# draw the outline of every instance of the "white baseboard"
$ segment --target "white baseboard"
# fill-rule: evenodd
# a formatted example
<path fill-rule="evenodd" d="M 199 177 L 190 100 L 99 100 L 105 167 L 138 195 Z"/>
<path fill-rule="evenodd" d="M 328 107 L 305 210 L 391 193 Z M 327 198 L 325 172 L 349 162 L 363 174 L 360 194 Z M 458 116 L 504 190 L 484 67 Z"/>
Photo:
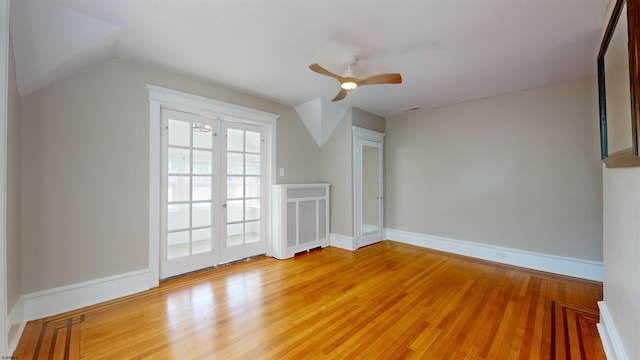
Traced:
<path fill-rule="evenodd" d="M 599 262 L 558 256 L 502 247 L 452 239 L 391 229 L 385 229 L 383 238 L 404 243 L 457 254 L 516 266 L 575 277 L 603 282 L 603 263 Z"/>
<path fill-rule="evenodd" d="M 597 325 L 598 330 L 605 352 L 607 359 L 612 360 L 625 360 L 629 359 L 622 343 L 618 332 L 614 324 L 613 320 L 606 304 L 603 300 L 597 303 L 600 310 L 600 321 Z"/>
<path fill-rule="evenodd" d="M 143 291 L 148 290 L 148 269 L 136 271 L 107 277 L 76 284 L 50 289 L 23 295 L 24 299 L 24 320 L 28 321 L 58 314 L 88 306 L 93 305 L 120 297 Z"/>
<path fill-rule="evenodd" d="M 9 313 L 8 318 L 8 323 L 7 330 L 9 353 L 12 354 L 15 350 L 17 346 L 21 336 L 26 324 L 24 317 L 24 298 L 22 295 L 16 302 Z"/>
<path fill-rule="evenodd" d="M 330 236 L 330 245 L 336 247 L 352 251 L 357 249 L 358 247 L 356 243 L 354 238 L 336 234 L 331 233 Z"/>
<path fill-rule="evenodd" d="M 47 317 L 129 295 L 149 289 L 149 270 L 145 269 L 84 282 L 23 295 L 18 300 L 11 310 L 8 316 L 9 326 L 7 335 L 10 353 L 14 352 L 27 322 L 36 319 Z"/>

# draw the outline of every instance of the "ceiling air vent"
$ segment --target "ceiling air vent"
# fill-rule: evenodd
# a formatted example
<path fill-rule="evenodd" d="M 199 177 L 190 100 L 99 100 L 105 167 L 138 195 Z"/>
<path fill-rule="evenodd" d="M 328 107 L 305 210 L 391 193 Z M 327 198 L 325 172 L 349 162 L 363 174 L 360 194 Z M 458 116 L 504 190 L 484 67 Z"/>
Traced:
<path fill-rule="evenodd" d="M 421 108 L 419 107 L 411 107 L 413 108 L 408 108 L 403 110 L 403 112 L 407 112 L 419 110 Z"/>

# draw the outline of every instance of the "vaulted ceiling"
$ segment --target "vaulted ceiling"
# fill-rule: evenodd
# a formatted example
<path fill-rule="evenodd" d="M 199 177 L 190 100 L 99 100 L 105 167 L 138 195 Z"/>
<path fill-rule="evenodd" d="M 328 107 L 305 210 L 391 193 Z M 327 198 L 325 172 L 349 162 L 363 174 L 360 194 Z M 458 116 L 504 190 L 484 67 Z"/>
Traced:
<path fill-rule="evenodd" d="M 608 0 L 304 0 L 12 0 L 11 26 L 20 94 L 28 94 L 96 61 L 116 57 L 163 68 L 295 107 L 314 101 L 339 108 L 354 106 L 385 117 L 392 116 L 411 108 L 428 108 L 540 86 L 595 73 L 595 59 Z M 344 61 L 349 55 L 360 58 L 354 72 L 359 77 L 388 72 L 400 72 L 404 80 L 403 84 L 367 86 L 355 90 L 339 103 L 330 104 L 329 100 L 338 92 L 338 81 L 308 70 L 309 63 L 318 63 L 332 72 L 342 74 Z"/>

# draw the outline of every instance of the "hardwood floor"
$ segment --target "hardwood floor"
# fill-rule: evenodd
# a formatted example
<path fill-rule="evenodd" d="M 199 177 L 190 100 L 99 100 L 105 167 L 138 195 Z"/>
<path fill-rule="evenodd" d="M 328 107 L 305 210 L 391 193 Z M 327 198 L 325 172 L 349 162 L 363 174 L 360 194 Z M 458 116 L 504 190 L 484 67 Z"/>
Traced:
<path fill-rule="evenodd" d="M 605 359 L 595 325 L 597 318 L 597 301 L 602 299 L 602 284 L 481 261 L 387 241 L 351 252 L 330 247 L 285 261 L 264 257 L 165 281 L 157 289 L 42 320 L 29 322 L 14 355 L 19 359 L 297 359 L 303 358 L 368 359 L 410 358 L 423 359 Z"/>

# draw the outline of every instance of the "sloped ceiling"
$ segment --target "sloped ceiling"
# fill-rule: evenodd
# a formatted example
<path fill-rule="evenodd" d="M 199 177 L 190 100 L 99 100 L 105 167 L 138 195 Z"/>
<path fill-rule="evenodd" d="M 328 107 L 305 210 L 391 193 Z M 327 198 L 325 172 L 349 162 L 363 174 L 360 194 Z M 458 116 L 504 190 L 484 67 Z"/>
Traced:
<path fill-rule="evenodd" d="M 319 104 L 330 100 L 338 91 L 338 81 L 309 71 L 308 65 L 315 62 L 341 75 L 345 57 L 356 56 L 360 59 L 354 71 L 359 78 L 387 72 L 401 72 L 404 84 L 361 87 L 352 92 L 336 106 L 346 109 L 353 106 L 384 117 L 396 115 L 410 108 L 428 108 L 535 87 L 595 73 L 595 62 L 607 0 L 338 0 L 207 0 L 12 0 L 11 28 L 20 94 L 25 95 L 95 61 L 114 56 L 175 71 L 294 107 L 320 99 Z"/>
<path fill-rule="evenodd" d="M 85 15 L 48 1 L 13 1 L 10 24 L 16 62 L 16 69 L 19 93 L 25 95 L 58 80 L 90 63 L 115 55 L 117 40 L 118 27 L 108 23 Z"/>

